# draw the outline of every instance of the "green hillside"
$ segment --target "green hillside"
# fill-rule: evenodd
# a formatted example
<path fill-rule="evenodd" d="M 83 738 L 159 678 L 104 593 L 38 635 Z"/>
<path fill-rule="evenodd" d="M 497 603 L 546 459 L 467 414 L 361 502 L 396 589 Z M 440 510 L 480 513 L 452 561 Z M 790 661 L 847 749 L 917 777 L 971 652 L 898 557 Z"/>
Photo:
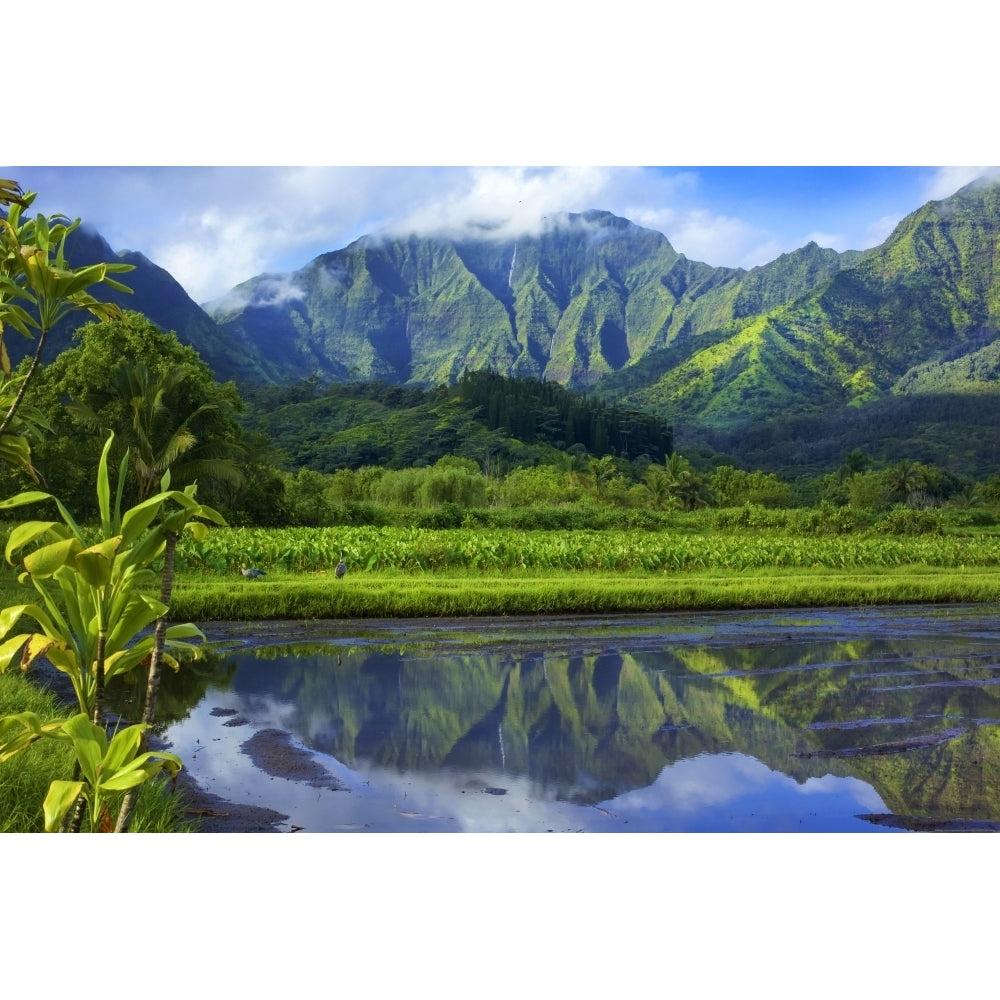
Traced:
<path fill-rule="evenodd" d="M 265 358 L 271 380 L 281 382 L 316 375 L 336 381 L 371 378 L 412 385 L 451 383 L 467 369 L 544 378 L 579 390 L 590 387 L 657 349 L 716 328 L 746 313 L 753 302 L 769 304 L 806 292 L 839 267 L 840 256 L 812 245 L 752 273 L 693 262 L 674 251 L 664 236 L 602 211 L 556 217 L 544 234 L 511 240 L 453 241 L 413 237 L 395 240 L 361 239 L 345 249 L 320 256 L 293 275 L 256 277 L 206 308 L 225 332 Z"/>
<path fill-rule="evenodd" d="M 540 233 L 499 239 L 485 228 L 479 238 L 365 236 L 345 248 L 322 254 L 297 272 L 256 276 L 204 308 L 193 303 L 169 274 L 135 251 L 116 255 L 137 266 L 129 276 L 135 295 L 118 298 L 199 351 L 219 380 L 234 379 L 245 392 L 315 380 L 322 386 L 369 381 L 425 390 L 455 385 L 466 371 L 551 382 L 674 427 L 677 447 L 715 449 L 748 466 L 792 472 L 797 461 L 812 470 L 855 448 L 892 460 L 904 445 L 970 475 L 988 475 L 996 461 L 989 436 L 1000 368 L 998 253 L 1000 183 L 981 181 L 915 211 L 877 249 L 839 254 L 811 243 L 753 270 L 713 267 L 678 254 L 665 236 L 603 211 L 554 215 Z M 317 414 L 316 435 L 351 434 L 350 451 L 386 453 L 380 421 L 353 409 L 358 420 L 350 429 Z M 80 231 L 70 255 L 76 265 L 115 256 L 100 236 Z M 70 345 L 68 325 L 52 339 L 52 352 Z M 428 428 L 429 441 L 449 424 Z"/>

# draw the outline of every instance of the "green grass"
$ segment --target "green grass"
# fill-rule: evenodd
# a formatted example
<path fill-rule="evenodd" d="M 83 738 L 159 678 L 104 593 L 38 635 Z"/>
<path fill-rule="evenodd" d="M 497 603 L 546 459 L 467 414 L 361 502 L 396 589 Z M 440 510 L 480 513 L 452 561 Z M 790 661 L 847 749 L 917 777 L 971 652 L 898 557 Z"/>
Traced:
<path fill-rule="evenodd" d="M 456 572 L 423 573 L 354 573 L 341 580 L 314 574 L 274 574 L 258 581 L 190 575 L 175 588 L 172 610 L 173 619 L 194 621 L 229 620 L 440 617 L 457 616 L 644 613 L 677 610 L 876 605 L 898 603 L 987 603 L 1000 601 L 1000 567 L 946 569 L 911 566 L 888 569 L 732 571 L 707 570 L 677 574 L 616 573 L 583 571 L 484 573 Z"/>
<path fill-rule="evenodd" d="M 0 765 L 0 833 L 40 833 L 44 827 L 42 805 L 52 780 L 70 778 L 73 766 L 73 754 L 68 744 L 44 738 Z M 132 832 L 191 832 L 197 827 L 184 813 L 186 803 L 182 790 L 172 791 L 168 781 L 155 780 L 141 786 L 131 826 Z M 58 702 L 55 696 L 18 672 L 0 673 L 0 717 L 26 711 L 35 712 L 46 721 L 69 717 L 75 710 Z"/>

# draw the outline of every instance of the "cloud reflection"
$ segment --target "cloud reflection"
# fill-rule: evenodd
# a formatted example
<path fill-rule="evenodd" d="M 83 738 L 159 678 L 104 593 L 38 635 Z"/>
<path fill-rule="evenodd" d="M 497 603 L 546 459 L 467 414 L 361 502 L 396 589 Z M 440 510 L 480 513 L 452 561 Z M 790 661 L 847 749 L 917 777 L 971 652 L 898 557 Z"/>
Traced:
<path fill-rule="evenodd" d="M 192 777 L 206 790 L 236 803 L 269 807 L 290 817 L 283 829 L 295 826 L 310 832 L 695 832 L 819 830 L 829 832 L 873 829 L 855 814 L 887 812 L 883 801 L 869 785 L 857 779 L 826 775 L 800 783 L 743 753 L 704 754 L 666 766 L 654 783 L 591 806 L 549 797 L 542 785 L 529 777 L 485 770 L 477 772 L 448 770 L 398 772 L 362 760 L 352 769 L 326 753 L 313 755 L 348 791 L 335 791 L 261 773 L 241 748 L 253 733 L 286 720 L 290 708 L 260 700 L 255 725 L 226 726 L 224 718 L 211 715 L 212 708 L 247 708 L 231 695 L 203 701 L 186 719 L 170 728 L 168 735 Z"/>

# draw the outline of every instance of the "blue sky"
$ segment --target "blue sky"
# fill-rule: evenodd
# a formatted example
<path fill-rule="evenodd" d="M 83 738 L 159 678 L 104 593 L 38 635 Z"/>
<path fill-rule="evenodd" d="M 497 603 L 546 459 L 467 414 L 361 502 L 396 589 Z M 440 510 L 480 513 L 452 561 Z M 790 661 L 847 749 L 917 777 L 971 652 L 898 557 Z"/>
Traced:
<path fill-rule="evenodd" d="M 36 208 L 80 218 L 100 232 L 116 250 L 138 250 L 174 275 L 197 302 L 209 301 L 258 273 L 295 271 L 319 253 L 339 249 L 364 234 L 415 232 L 461 232 L 468 224 L 487 220 L 512 237 L 537 228 L 543 217 L 557 211 L 608 210 L 665 234 L 677 251 L 715 266 L 753 267 L 812 241 L 839 250 L 864 249 L 881 243 L 901 219 L 930 199 L 946 197 L 990 167 L 671 167 L 591 166 L 546 168 L 433 166 L 342 167 L 22 166 L 0 166 L 0 173 L 39 193 Z"/>

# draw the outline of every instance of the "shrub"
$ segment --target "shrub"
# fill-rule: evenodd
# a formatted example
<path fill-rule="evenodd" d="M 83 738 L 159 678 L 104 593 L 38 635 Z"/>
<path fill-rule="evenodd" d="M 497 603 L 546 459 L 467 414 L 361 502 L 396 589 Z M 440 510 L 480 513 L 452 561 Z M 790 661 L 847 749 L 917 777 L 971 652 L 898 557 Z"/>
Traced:
<path fill-rule="evenodd" d="M 900 505 L 893 508 L 874 525 L 874 529 L 880 534 L 903 535 L 915 535 L 940 534 L 942 530 L 940 513 L 935 509 L 916 509 Z"/>
<path fill-rule="evenodd" d="M 817 508 L 807 509 L 800 513 L 796 527 L 802 532 L 826 535 L 848 534 L 864 526 L 864 522 L 859 519 L 858 512 L 849 506 L 836 506 L 824 500 Z"/>
<path fill-rule="evenodd" d="M 720 529 L 733 528 L 783 528 L 787 526 L 788 516 L 784 511 L 770 510 L 760 505 L 747 502 L 742 507 L 719 510 L 716 514 L 714 520 L 715 527 Z"/>

